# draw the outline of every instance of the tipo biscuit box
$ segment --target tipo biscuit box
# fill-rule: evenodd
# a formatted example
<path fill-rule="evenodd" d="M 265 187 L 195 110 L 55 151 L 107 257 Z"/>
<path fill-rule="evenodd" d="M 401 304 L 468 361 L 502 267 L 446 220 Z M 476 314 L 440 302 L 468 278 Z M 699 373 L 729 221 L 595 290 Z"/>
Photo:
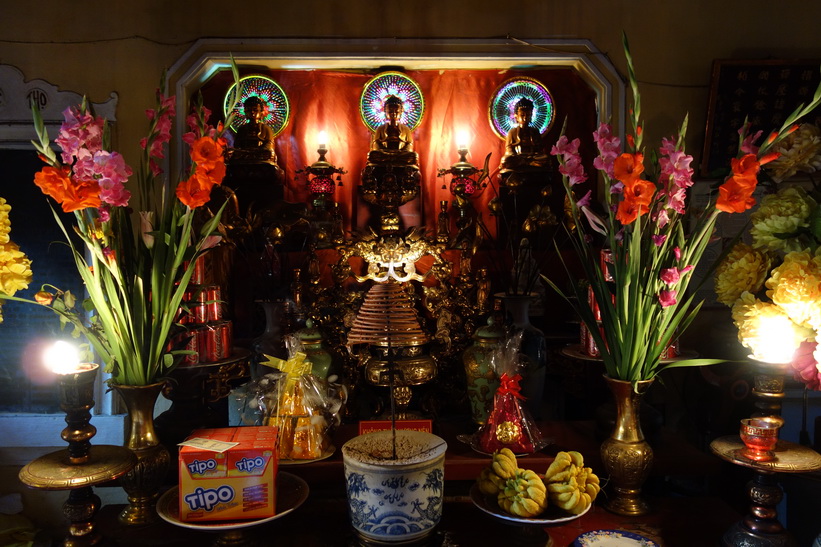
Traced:
<path fill-rule="evenodd" d="M 226 428 L 195 430 L 182 445 L 179 454 L 179 496 L 180 518 L 184 521 L 205 521 L 255 519 L 273 516 L 276 510 L 276 480 L 278 463 L 276 450 L 277 428 L 269 426 L 250 426 Z"/>

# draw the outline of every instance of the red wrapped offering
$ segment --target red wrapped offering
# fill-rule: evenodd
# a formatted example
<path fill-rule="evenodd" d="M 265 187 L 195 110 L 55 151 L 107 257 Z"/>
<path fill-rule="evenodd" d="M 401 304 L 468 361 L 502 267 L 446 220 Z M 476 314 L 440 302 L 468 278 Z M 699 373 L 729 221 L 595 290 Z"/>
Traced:
<path fill-rule="evenodd" d="M 517 455 L 533 453 L 545 446 L 542 437 L 531 416 L 523 404 L 525 398 L 521 393 L 522 376 L 518 373 L 519 363 L 519 348 L 521 340 L 521 332 L 509 339 L 490 359 L 500 381 L 500 384 L 495 393 L 493 407 L 487 421 L 477 433 L 479 447 L 483 452 L 492 453 L 503 448 L 508 448 Z"/>
<path fill-rule="evenodd" d="M 508 448 L 517 454 L 536 452 L 529 434 L 529 429 L 524 416 L 524 410 L 520 402 L 525 399 L 520 393 L 520 384 L 521 376 L 517 374 L 511 377 L 504 373 L 500 379 L 500 385 L 495 394 L 493 409 L 486 423 L 479 432 L 479 443 L 482 450 L 490 453 L 503 448 Z"/>

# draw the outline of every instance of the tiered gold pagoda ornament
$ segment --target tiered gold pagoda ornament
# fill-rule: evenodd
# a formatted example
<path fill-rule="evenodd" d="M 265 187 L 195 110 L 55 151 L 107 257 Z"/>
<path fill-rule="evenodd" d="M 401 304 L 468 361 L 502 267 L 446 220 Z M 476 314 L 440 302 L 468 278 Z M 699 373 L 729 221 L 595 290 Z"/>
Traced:
<path fill-rule="evenodd" d="M 429 337 L 423 330 L 414 306 L 414 296 L 409 290 L 409 286 L 392 281 L 373 285 L 367 294 L 348 335 L 348 346 L 353 347 L 363 343 L 369 346 L 360 363 L 367 381 L 376 386 L 393 388 L 392 394 L 395 399 L 400 414 L 405 412 L 412 398 L 411 386 L 423 385 L 433 379 L 437 373 L 437 364 L 428 352 Z"/>

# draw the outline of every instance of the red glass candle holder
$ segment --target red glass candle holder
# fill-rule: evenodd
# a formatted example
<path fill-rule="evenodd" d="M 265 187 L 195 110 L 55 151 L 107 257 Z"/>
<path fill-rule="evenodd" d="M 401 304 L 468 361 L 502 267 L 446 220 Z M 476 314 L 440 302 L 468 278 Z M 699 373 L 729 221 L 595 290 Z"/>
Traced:
<path fill-rule="evenodd" d="M 783 423 L 783 419 L 776 417 L 759 417 L 757 418 L 749 418 L 741 420 L 740 432 L 740 437 L 745 446 L 741 451 L 741 455 L 749 459 L 760 462 L 765 461 L 770 461 L 775 458 L 774 449 L 778 440 L 779 429 Z"/>

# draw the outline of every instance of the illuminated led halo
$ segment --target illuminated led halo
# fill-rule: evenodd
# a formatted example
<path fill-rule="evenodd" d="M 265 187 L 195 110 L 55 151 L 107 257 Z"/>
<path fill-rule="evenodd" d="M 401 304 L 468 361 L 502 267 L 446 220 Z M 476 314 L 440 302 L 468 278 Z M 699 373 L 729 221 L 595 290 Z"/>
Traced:
<path fill-rule="evenodd" d="M 555 118 L 555 106 L 554 101 L 550 93 L 541 83 L 534 79 L 525 77 L 518 77 L 503 82 L 493 94 L 489 106 L 489 117 L 491 128 L 500 138 L 505 139 L 508 132 L 516 126 L 515 113 L 515 105 L 522 98 L 529 98 L 535 104 L 531 124 L 543 134 L 549 129 Z"/>
<path fill-rule="evenodd" d="M 396 72 L 384 72 L 373 77 L 364 87 L 360 102 L 360 112 L 363 123 L 372 131 L 387 121 L 383 107 L 385 99 L 393 94 L 402 100 L 404 109 L 400 122 L 406 125 L 413 131 L 420 123 L 424 112 L 424 99 L 418 84 L 406 75 Z"/>
<path fill-rule="evenodd" d="M 281 87 L 271 79 L 264 76 L 254 75 L 241 78 L 240 83 L 242 91 L 239 103 L 234 107 L 234 118 L 231 127 L 235 132 L 248 121 L 244 114 L 244 101 L 252 96 L 257 96 L 263 100 L 267 107 L 267 113 L 263 119 L 266 124 L 273 130 L 275 136 L 279 134 L 286 126 L 289 120 L 290 112 L 290 107 L 288 99 Z M 232 95 L 236 84 L 232 84 L 225 96 L 224 103 L 224 113 L 227 119 L 231 106 Z"/>

